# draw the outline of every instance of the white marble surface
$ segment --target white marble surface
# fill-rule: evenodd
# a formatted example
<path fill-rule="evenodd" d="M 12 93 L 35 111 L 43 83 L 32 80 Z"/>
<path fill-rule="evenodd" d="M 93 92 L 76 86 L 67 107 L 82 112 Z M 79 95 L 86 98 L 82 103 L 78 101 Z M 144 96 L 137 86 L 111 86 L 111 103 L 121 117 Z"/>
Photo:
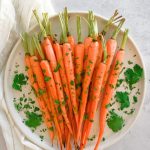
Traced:
<path fill-rule="evenodd" d="M 53 4 L 55 10 L 58 11 L 62 10 L 65 6 L 67 6 L 69 10 L 88 10 L 90 9 L 99 14 L 106 17 L 109 17 L 115 9 L 118 9 L 121 13 L 126 19 L 126 22 L 125 27 L 128 27 L 130 30 L 130 34 L 134 39 L 140 49 L 141 52 L 144 59 L 145 67 L 146 65 L 147 85 L 147 90 L 146 92 L 144 105 L 140 114 L 140 115 L 132 129 L 127 134 L 127 135 L 118 142 L 106 150 L 150 150 L 150 96 L 150 90 L 149 92 L 150 84 L 150 41 L 149 43 L 150 37 L 150 0 L 115 0 L 117 1 L 111 0 L 58 0 L 52 0 L 52 6 Z M 3 146 L 3 143 L 1 139 L 2 135 L 0 131 L 0 150 L 6 150 L 5 146 Z"/>

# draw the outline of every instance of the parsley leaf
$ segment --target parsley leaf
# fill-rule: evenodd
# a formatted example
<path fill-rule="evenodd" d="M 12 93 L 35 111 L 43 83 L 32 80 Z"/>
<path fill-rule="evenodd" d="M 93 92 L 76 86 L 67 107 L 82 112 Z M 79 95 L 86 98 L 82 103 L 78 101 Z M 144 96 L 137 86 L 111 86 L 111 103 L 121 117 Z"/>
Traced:
<path fill-rule="evenodd" d="M 13 82 L 12 86 L 15 90 L 22 91 L 22 86 L 27 84 L 27 76 L 26 76 L 22 73 L 18 74 L 16 74 L 13 80 Z"/>
<path fill-rule="evenodd" d="M 133 84 L 137 83 L 140 79 L 141 78 L 143 77 L 143 69 L 137 64 L 135 64 L 133 68 L 134 69 L 129 68 L 124 72 L 125 78 L 125 80 L 129 85 L 130 90 L 132 90 L 132 88 Z"/>
<path fill-rule="evenodd" d="M 37 113 L 27 111 L 26 114 L 27 119 L 25 120 L 25 124 L 29 127 L 37 129 L 35 128 L 39 126 L 40 124 L 41 126 L 42 120 L 42 115 L 36 114 Z"/>
<path fill-rule="evenodd" d="M 74 81 L 72 79 L 70 82 L 71 85 L 74 85 Z"/>
<path fill-rule="evenodd" d="M 120 107 L 121 110 L 125 109 L 123 108 L 128 108 L 130 105 L 129 96 L 127 95 L 130 95 L 126 92 L 116 92 L 116 93 L 115 97 L 117 102 L 119 102 L 121 106 Z"/>
<path fill-rule="evenodd" d="M 124 125 L 124 119 L 113 111 L 108 112 L 110 113 L 110 116 L 107 120 L 107 124 L 110 129 L 114 132 L 119 132 L 117 131 L 121 130 Z"/>
<path fill-rule="evenodd" d="M 50 79 L 51 81 L 51 77 L 45 76 L 44 79 L 47 83 Z"/>

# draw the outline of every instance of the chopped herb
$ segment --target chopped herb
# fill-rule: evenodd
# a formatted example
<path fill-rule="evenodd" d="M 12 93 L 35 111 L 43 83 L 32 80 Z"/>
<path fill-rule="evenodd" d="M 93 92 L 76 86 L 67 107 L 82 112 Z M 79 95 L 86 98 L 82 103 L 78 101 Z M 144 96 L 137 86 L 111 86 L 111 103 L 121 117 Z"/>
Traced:
<path fill-rule="evenodd" d="M 72 79 L 70 82 L 70 85 L 74 85 L 74 81 Z"/>
<path fill-rule="evenodd" d="M 104 136 L 102 139 L 103 142 L 106 140 Z"/>
<path fill-rule="evenodd" d="M 59 114 L 63 113 L 62 112 L 60 105 L 57 107 L 57 109 Z"/>
<path fill-rule="evenodd" d="M 68 54 L 70 53 L 66 53 L 66 56 L 70 55 Z"/>
<path fill-rule="evenodd" d="M 125 111 L 124 112 L 125 114 L 130 115 L 134 113 L 135 109 L 132 108 L 132 110 L 131 108 L 129 112 Z"/>
<path fill-rule="evenodd" d="M 55 104 L 59 105 L 60 103 L 60 101 L 56 99 L 55 102 Z"/>
<path fill-rule="evenodd" d="M 50 127 L 49 129 L 50 131 L 54 131 L 54 127 Z"/>
<path fill-rule="evenodd" d="M 45 76 L 44 79 L 47 83 L 50 79 L 51 81 L 51 77 Z"/>
<path fill-rule="evenodd" d="M 110 129 L 114 132 L 117 132 L 123 128 L 124 124 L 124 119 L 113 111 L 108 112 L 110 113 L 110 116 L 107 120 L 107 124 Z"/>
<path fill-rule="evenodd" d="M 40 136 L 41 141 L 43 141 L 44 137 L 45 136 L 40 135 L 39 138 Z"/>
<path fill-rule="evenodd" d="M 89 63 L 93 64 L 94 63 L 90 60 L 89 59 Z"/>
<path fill-rule="evenodd" d="M 96 135 L 91 136 L 93 137 L 88 138 L 88 141 L 93 141 L 96 137 Z"/>
<path fill-rule="evenodd" d="M 34 110 L 34 112 L 36 112 L 40 110 L 38 107 L 35 107 Z"/>
<path fill-rule="evenodd" d="M 46 71 L 45 68 L 44 70 L 43 68 L 42 71 L 45 75 Z"/>
<path fill-rule="evenodd" d="M 106 105 L 106 107 L 107 109 L 111 107 L 111 104 L 110 103 Z"/>
<path fill-rule="evenodd" d="M 111 88 L 115 88 L 113 84 L 109 84 L 109 85 Z"/>
<path fill-rule="evenodd" d="M 134 69 L 129 68 L 124 72 L 125 78 L 125 80 L 129 85 L 130 90 L 132 90 L 132 86 L 140 80 L 143 76 L 143 69 L 137 64 L 135 64 L 133 68 Z"/>
<path fill-rule="evenodd" d="M 41 89 L 38 90 L 39 95 L 43 95 L 46 91 Z"/>
<path fill-rule="evenodd" d="M 15 90 L 22 91 L 22 86 L 27 84 L 27 76 L 26 76 L 22 73 L 18 74 L 16 74 L 13 80 L 13 82 L 12 86 Z"/>
<path fill-rule="evenodd" d="M 58 71 L 61 67 L 62 66 L 58 63 L 55 69 L 54 68 L 54 72 L 58 72 Z"/>
<path fill-rule="evenodd" d="M 118 79 L 116 86 L 116 88 L 119 87 L 120 87 L 120 86 L 124 80 L 125 79 Z"/>
<path fill-rule="evenodd" d="M 42 120 L 42 116 L 33 112 L 26 111 L 28 112 L 25 113 L 27 118 L 25 121 L 25 124 L 29 127 L 36 129 L 40 124 L 41 126 Z"/>
<path fill-rule="evenodd" d="M 134 63 L 129 60 L 128 63 L 129 65 Z"/>
<path fill-rule="evenodd" d="M 25 66 L 25 71 L 28 71 L 29 67 L 27 66 Z"/>
<path fill-rule="evenodd" d="M 116 97 L 116 101 L 120 103 L 120 109 L 123 110 L 124 108 L 128 108 L 130 106 L 129 95 L 127 92 L 116 92 L 115 99 Z"/>
<path fill-rule="evenodd" d="M 118 69 L 119 63 L 118 59 L 117 62 L 116 62 L 114 70 L 118 70 L 119 68 Z"/>
<path fill-rule="evenodd" d="M 137 104 L 138 98 L 137 100 L 137 96 L 133 96 L 134 105 L 136 102 Z"/>
<path fill-rule="evenodd" d="M 77 89 L 82 86 L 82 83 L 81 82 L 76 84 L 76 89 Z"/>
<path fill-rule="evenodd" d="M 89 118 L 88 114 L 85 114 L 84 116 L 84 120 L 87 120 Z"/>
<path fill-rule="evenodd" d="M 88 120 L 93 123 L 95 121 L 92 119 Z"/>

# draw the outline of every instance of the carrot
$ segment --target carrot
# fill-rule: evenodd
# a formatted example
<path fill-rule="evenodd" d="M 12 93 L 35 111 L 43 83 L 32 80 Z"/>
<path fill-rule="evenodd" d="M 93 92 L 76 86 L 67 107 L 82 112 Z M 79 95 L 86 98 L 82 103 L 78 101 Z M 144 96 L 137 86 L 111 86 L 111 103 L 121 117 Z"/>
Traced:
<path fill-rule="evenodd" d="M 100 110 L 100 130 L 97 142 L 94 150 L 98 150 L 98 147 L 102 139 L 105 127 L 107 111 L 106 105 L 109 104 L 111 98 L 112 98 L 115 88 L 120 72 L 122 68 L 123 60 L 125 51 L 124 50 L 127 39 L 128 34 L 128 30 L 125 30 L 121 46 L 120 50 L 118 50 L 115 56 L 115 58 L 112 65 L 111 70 L 108 81 L 106 85 L 106 89 L 104 94 L 104 98 L 103 98 Z"/>
<path fill-rule="evenodd" d="M 78 41 L 78 45 L 77 43 L 75 47 L 74 60 L 75 60 L 74 65 L 75 63 L 74 67 L 75 65 L 74 71 L 75 69 L 75 79 L 76 91 L 77 103 L 79 108 L 80 94 L 81 94 L 82 78 L 83 66 L 84 52 L 84 44 L 82 43 L 81 34 L 81 19 L 78 15 L 77 17 L 77 25 Z"/>
<path fill-rule="evenodd" d="M 75 80 L 74 72 L 74 68 L 72 58 L 71 46 L 70 45 L 67 41 L 67 35 L 64 22 L 63 17 L 63 16 L 61 13 L 59 16 L 62 28 L 63 38 L 63 42 L 64 42 L 62 47 L 63 49 L 63 55 L 65 68 L 67 79 L 68 84 L 69 88 L 70 96 L 71 96 L 72 106 L 76 122 L 77 127 L 78 125 L 78 110 L 76 98 Z"/>
<path fill-rule="evenodd" d="M 96 110 L 99 100 L 99 96 L 101 88 L 104 75 L 106 68 L 106 66 L 107 52 L 104 39 L 102 38 L 103 39 L 102 41 L 104 52 L 104 58 L 103 62 L 102 62 L 97 66 L 97 70 L 96 70 L 94 78 L 91 80 L 93 81 L 91 85 L 90 92 L 89 100 L 88 101 L 87 106 L 87 110 L 88 110 L 86 114 L 87 115 L 87 119 L 85 120 L 83 129 L 82 134 L 81 140 L 80 147 L 81 150 L 83 149 L 86 143 L 88 137 L 90 133 L 91 128 L 94 121 L 93 119 L 95 115 Z"/>
<path fill-rule="evenodd" d="M 45 96 L 44 98 L 47 103 L 51 109 L 54 119 L 55 127 L 56 127 L 59 140 L 60 144 L 60 148 L 62 149 L 62 136 L 60 126 L 60 122 L 61 120 L 58 121 L 57 117 L 57 113 L 55 109 L 55 106 L 53 100 L 55 101 L 57 101 L 52 98 L 54 98 L 52 94 L 51 93 L 50 86 L 51 88 L 51 82 L 47 82 L 53 80 L 54 83 L 54 81 L 52 77 L 48 61 L 43 59 L 45 58 L 45 57 L 43 53 L 42 52 L 40 45 L 38 42 L 38 38 L 37 40 L 35 36 L 34 35 L 33 40 L 35 45 L 42 59 L 41 62 L 38 62 L 38 61 L 34 55 L 33 58 L 31 58 L 30 62 L 32 62 L 34 68 L 33 69 L 34 73 L 36 74 L 36 78 L 40 88 L 42 91 L 39 93 L 43 96 L 44 94 Z M 55 94 L 54 92 L 53 94 Z"/>
<path fill-rule="evenodd" d="M 37 14 L 36 10 L 33 11 L 36 18 L 38 22 L 43 33 L 44 40 L 42 42 L 42 47 L 44 50 L 47 60 L 50 61 L 50 66 L 53 71 L 53 73 L 54 79 L 57 84 L 56 83 L 57 92 L 60 103 L 62 114 L 64 118 L 66 124 L 70 132 L 71 133 L 72 133 L 72 129 L 70 124 L 69 119 L 68 120 L 66 109 L 64 104 L 63 106 L 63 104 L 65 100 L 63 92 L 63 89 L 60 76 L 59 72 L 59 68 L 58 65 L 59 65 L 56 60 L 55 54 L 54 53 L 53 48 L 49 39 L 46 34 L 46 32 Z"/>
<path fill-rule="evenodd" d="M 84 58 L 83 71 L 83 75 L 85 72 L 87 63 L 88 51 L 90 45 L 92 41 L 92 32 L 91 25 L 93 12 L 91 11 L 89 11 L 88 16 L 88 38 L 87 36 L 84 40 L 84 47 L 85 45 L 84 54 Z"/>
<path fill-rule="evenodd" d="M 89 48 L 88 53 L 87 64 L 85 74 L 83 81 L 82 92 L 81 97 L 81 101 L 79 111 L 80 116 L 79 121 L 77 136 L 77 140 L 79 140 L 81 129 L 82 125 L 85 112 L 87 101 L 88 94 L 89 88 L 90 82 L 91 84 L 91 80 L 93 73 L 94 69 L 97 59 L 99 49 L 99 45 L 96 39 L 97 39 L 97 33 L 98 35 L 97 28 L 97 23 L 95 18 L 94 17 L 92 27 L 94 32 L 93 33 L 93 40 L 90 45 Z"/>
<path fill-rule="evenodd" d="M 73 63 L 74 61 L 74 51 L 75 45 L 75 41 L 74 37 L 70 34 L 68 24 L 68 11 L 66 6 L 64 9 L 64 14 L 65 24 L 67 36 L 68 43 L 71 45 L 72 55 Z"/>
<path fill-rule="evenodd" d="M 119 24 L 115 30 L 111 38 L 109 39 L 108 40 L 106 44 L 107 50 L 107 58 L 108 56 L 106 63 L 106 70 L 103 81 L 102 88 L 100 96 L 100 99 L 102 99 L 105 87 L 109 73 L 109 72 L 113 59 L 117 46 L 117 42 L 116 39 L 119 32 L 121 28 L 124 23 L 125 19 L 124 18 L 122 19 L 121 20 Z"/>
<path fill-rule="evenodd" d="M 36 99 L 38 103 L 44 119 L 46 125 L 48 129 L 53 129 L 53 125 L 52 120 L 53 120 L 49 112 L 43 99 L 38 93 L 39 87 L 37 83 L 34 78 L 34 74 L 30 63 L 30 55 L 28 51 L 28 39 L 27 41 L 28 37 L 26 36 L 28 36 L 25 32 L 22 36 L 22 40 L 24 48 L 25 54 L 25 64 L 26 66 L 29 79 L 31 85 L 34 90 L 36 97 Z M 53 144 L 54 136 L 54 130 L 48 130 L 50 137 L 50 138 Z"/>
<path fill-rule="evenodd" d="M 75 136 L 75 129 L 76 129 L 74 121 L 73 111 L 72 107 L 70 94 L 69 91 L 69 86 L 67 82 L 67 78 L 66 74 L 65 69 L 63 58 L 62 49 L 62 45 L 58 45 L 60 44 L 56 41 L 54 41 L 53 46 L 56 57 L 57 58 L 57 62 L 59 62 L 60 66 L 61 66 L 59 70 L 60 74 L 63 87 L 64 91 L 65 98 L 67 99 L 67 104 L 69 105 L 67 105 L 69 109 L 68 110 L 68 114 L 70 115 L 69 119 L 72 126 L 73 132 Z"/>

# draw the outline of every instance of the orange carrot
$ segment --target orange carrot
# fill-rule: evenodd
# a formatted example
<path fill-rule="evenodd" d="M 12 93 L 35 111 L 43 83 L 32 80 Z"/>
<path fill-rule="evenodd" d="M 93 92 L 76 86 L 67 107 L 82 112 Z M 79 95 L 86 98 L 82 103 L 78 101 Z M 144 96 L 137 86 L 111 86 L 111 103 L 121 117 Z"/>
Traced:
<path fill-rule="evenodd" d="M 77 123 L 78 125 L 78 110 L 76 98 L 75 80 L 74 72 L 74 68 L 72 58 L 72 54 L 70 53 L 72 53 L 70 44 L 67 41 L 67 35 L 64 22 L 63 17 L 63 16 L 61 13 L 59 16 L 62 28 L 63 40 L 64 43 L 62 47 L 63 51 L 64 64 L 67 78 L 67 80 L 69 88 L 70 96 L 71 96 L 72 106 L 74 114 L 76 120 L 76 124 L 78 127 Z"/>
<path fill-rule="evenodd" d="M 91 128 L 94 121 L 93 119 L 95 114 L 96 110 L 99 100 L 99 96 L 101 88 L 104 75 L 106 69 L 106 65 L 105 62 L 106 64 L 107 55 L 107 51 L 106 49 L 104 40 L 102 40 L 103 44 L 104 54 L 104 58 L 103 62 L 100 63 L 97 67 L 95 74 L 93 74 L 94 76 L 92 78 L 92 82 L 90 90 L 90 94 L 89 99 L 87 103 L 87 111 L 86 116 L 87 114 L 87 119 L 85 120 L 83 129 L 82 134 L 81 140 L 80 147 L 81 150 L 83 149 L 86 143 L 88 137 L 90 133 Z"/>
<path fill-rule="evenodd" d="M 109 39 L 108 40 L 106 44 L 107 50 L 107 58 L 108 56 L 106 63 L 106 71 L 104 76 L 102 88 L 100 96 L 100 99 L 102 99 L 104 90 L 107 80 L 109 73 L 110 68 L 112 63 L 115 52 L 117 47 L 117 43 L 116 38 L 125 20 L 124 17 L 120 22 L 118 26 L 115 30 L 111 38 Z"/>
<path fill-rule="evenodd" d="M 22 38 L 23 38 L 22 40 L 23 42 L 25 54 L 25 63 L 27 70 L 28 75 L 30 83 L 35 92 L 37 102 L 38 102 L 40 109 L 42 112 L 45 123 L 48 129 L 53 129 L 53 124 L 52 122 L 53 120 L 49 112 L 48 111 L 48 110 L 45 103 L 42 98 L 38 93 L 39 88 L 37 83 L 34 78 L 34 74 L 32 69 L 31 66 L 30 62 L 30 58 L 28 50 L 28 43 L 27 38 L 28 38 L 26 33 L 24 33 Z M 53 144 L 54 136 L 54 130 L 48 130 L 50 137 L 50 138 Z"/>
<path fill-rule="evenodd" d="M 86 69 L 82 85 L 83 90 L 82 88 L 81 101 L 79 111 L 79 116 L 80 114 L 78 129 L 77 136 L 77 140 L 79 140 L 81 130 L 84 116 L 86 108 L 88 94 L 89 88 L 90 82 L 91 84 L 91 79 L 93 74 L 94 68 L 96 63 L 99 50 L 99 44 L 96 39 L 97 39 L 98 32 L 97 29 L 97 22 L 94 16 L 93 17 L 91 27 L 93 31 L 92 38 L 93 36 L 93 40 L 90 45 L 88 50 L 88 54 L 86 66 Z"/>
<path fill-rule="evenodd" d="M 74 37 L 70 34 L 68 24 L 68 11 L 66 6 L 64 9 L 64 14 L 65 24 L 67 36 L 68 43 L 71 45 L 72 55 L 73 63 L 74 61 L 74 51 L 75 45 L 75 41 Z"/>
<path fill-rule="evenodd" d="M 81 91 L 82 79 L 83 67 L 84 51 L 84 44 L 82 43 L 81 34 L 81 19 L 78 15 L 77 18 L 77 26 L 78 40 L 78 44 L 76 44 L 75 48 L 74 59 L 75 69 L 74 67 L 75 73 L 75 79 L 76 89 L 76 93 L 78 108 L 79 106 L 80 97 Z"/>
<path fill-rule="evenodd" d="M 124 54 L 125 53 L 124 50 L 127 39 L 128 34 L 128 30 L 125 30 L 121 46 L 120 50 L 118 50 L 115 56 L 115 58 L 112 65 L 111 70 L 108 81 L 106 85 L 104 96 L 104 98 L 103 98 L 100 110 L 100 130 L 97 142 L 94 150 L 98 150 L 98 147 L 102 139 L 105 127 L 106 121 L 107 110 L 106 105 L 108 105 L 110 101 L 111 97 L 112 98 L 115 88 L 120 72 L 121 71 L 123 62 Z"/>
<path fill-rule="evenodd" d="M 36 10 L 33 11 L 36 18 L 39 24 L 43 34 L 44 38 L 44 40 L 42 42 L 42 47 L 44 50 L 47 60 L 50 61 L 50 67 L 53 71 L 54 81 L 55 79 L 56 84 L 57 92 L 60 103 L 61 108 L 63 117 L 64 117 L 65 122 L 70 132 L 71 133 L 72 133 L 72 129 L 70 124 L 69 119 L 68 120 L 66 109 L 64 104 L 63 106 L 64 100 L 65 102 L 63 91 L 63 89 L 60 76 L 59 72 L 59 68 L 58 65 L 59 65 L 56 60 L 55 54 L 54 53 L 53 48 L 49 39 L 46 34 L 46 32 L 37 14 Z"/>

